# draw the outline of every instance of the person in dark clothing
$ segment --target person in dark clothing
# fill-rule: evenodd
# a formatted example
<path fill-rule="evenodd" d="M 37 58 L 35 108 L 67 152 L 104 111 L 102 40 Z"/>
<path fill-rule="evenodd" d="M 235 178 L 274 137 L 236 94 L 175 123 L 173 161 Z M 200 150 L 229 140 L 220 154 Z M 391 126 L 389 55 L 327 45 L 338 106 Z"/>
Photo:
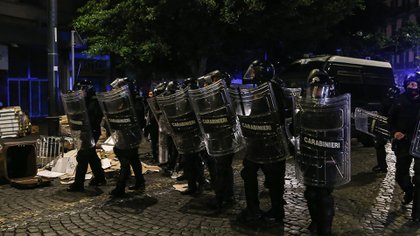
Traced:
<path fill-rule="evenodd" d="M 205 181 L 203 160 L 200 152 L 203 148 L 201 150 L 197 150 L 184 152 L 183 154 L 179 154 L 180 161 L 180 165 L 182 165 L 184 171 L 184 175 L 187 181 L 188 185 L 188 189 L 180 193 L 186 195 L 192 195 L 196 196 L 201 194 L 203 191 Z M 177 81 L 170 81 L 166 89 L 165 95 L 173 94 L 179 89 Z M 173 140 L 175 143 L 175 139 L 178 138 L 184 143 L 188 140 L 188 142 L 191 142 L 191 139 L 186 137 L 190 135 L 194 136 L 198 133 L 184 133 L 180 132 L 178 137 L 173 136 Z M 195 115 L 192 107 L 188 107 L 188 115 Z M 182 153 L 180 150 L 177 150 L 181 153 Z"/>
<path fill-rule="evenodd" d="M 338 96 L 335 81 L 330 77 L 326 71 L 315 69 L 310 72 L 307 80 L 308 86 L 301 100 L 299 100 L 300 111 L 295 116 L 295 122 L 298 122 L 296 133 L 299 135 L 299 149 L 295 153 L 296 162 L 302 174 L 303 180 L 305 187 L 304 196 L 307 202 L 309 213 L 311 218 L 311 222 L 308 228 L 312 235 L 332 235 L 332 225 L 335 212 L 333 192 L 336 185 L 347 183 L 350 179 L 350 97 L 348 94 Z M 320 141 L 323 143 L 338 144 L 331 146 L 323 146 L 316 143 Z M 345 115 L 335 116 L 334 113 L 347 114 Z M 333 97 L 339 97 L 335 101 Z"/>
<path fill-rule="evenodd" d="M 157 135 L 157 139 L 156 143 L 157 153 L 158 157 L 157 158 L 159 165 L 162 169 L 164 176 L 168 176 L 170 177 L 175 170 L 178 163 L 178 153 L 172 138 L 169 134 L 170 133 L 170 129 L 169 125 L 166 121 L 162 111 L 157 104 L 156 97 L 165 93 L 168 82 L 162 82 L 157 84 L 153 91 L 152 96 L 147 99 L 149 110 L 149 117 L 153 116 L 154 121 L 151 122 L 151 129 L 154 130 L 154 123 L 152 122 L 156 121 Z M 147 129 L 145 132 L 149 130 Z"/>
<path fill-rule="evenodd" d="M 120 130 L 117 135 L 117 141 L 116 145 L 114 147 L 114 152 L 121 164 L 119 177 L 117 181 L 116 188 L 111 191 L 110 194 L 115 197 L 119 197 L 124 196 L 125 192 L 126 183 L 131 175 L 130 165 L 131 166 L 135 175 L 135 185 L 129 186 L 128 190 L 138 190 L 145 191 L 145 180 L 142 171 L 142 165 L 139 158 L 138 149 L 141 139 L 141 129 L 145 127 L 144 110 L 144 103 L 141 96 L 137 92 L 133 81 L 124 78 L 115 80 L 111 83 L 112 89 L 120 88 L 124 86 L 128 86 L 130 99 L 134 102 L 133 103 L 135 114 L 133 124 L 126 124 L 133 128 L 126 130 Z M 120 138 L 121 142 L 118 141 Z"/>
<path fill-rule="evenodd" d="M 408 76 L 404 82 L 404 87 L 405 91 L 392 105 L 389 112 L 389 117 L 390 132 L 393 139 L 393 146 L 395 154 L 397 158 L 396 163 L 396 172 L 395 177 L 398 184 L 404 192 L 402 204 L 405 205 L 409 204 L 414 198 L 412 213 L 412 217 L 413 221 L 420 221 L 420 160 L 415 158 L 409 153 L 412 138 L 415 131 L 418 120 L 420 105 L 420 101 L 418 83 L 414 76 Z M 410 177 L 410 167 L 414 158 L 414 177 Z"/>
<path fill-rule="evenodd" d="M 85 177 L 87 170 L 89 164 L 94 176 L 88 185 L 95 186 L 105 185 L 107 181 L 106 182 L 104 171 L 102 167 L 100 159 L 96 152 L 96 148 L 94 145 L 92 148 L 84 149 L 78 151 L 76 159 L 78 164 L 77 163 L 76 170 L 75 179 L 74 183 L 70 185 L 67 191 L 72 192 L 79 192 L 84 191 L 84 185 Z M 98 140 L 101 133 L 101 129 L 100 125 L 103 115 L 98 103 L 97 99 L 95 95 L 95 89 L 91 81 L 85 80 L 78 82 L 75 86 L 75 90 L 81 90 L 85 95 L 86 109 L 87 109 L 90 126 L 95 145 Z M 85 140 L 82 139 L 82 143 Z"/>
<path fill-rule="evenodd" d="M 243 139 L 239 131 L 238 124 L 236 121 L 231 123 L 227 122 L 229 120 L 236 120 L 231 103 L 224 99 L 224 94 L 228 92 L 231 79 L 230 75 L 225 72 L 215 70 L 197 79 L 200 89 L 190 91 L 190 97 L 194 102 L 198 115 L 200 119 L 206 145 L 206 150 L 202 151 L 210 176 L 211 185 L 215 193 L 215 197 L 208 202 L 208 207 L 214 210 L 216 214 L 221 213 L 222 210 L 232 206 L 235 201 L 233 189 L 234 184 L 232 163 L 235 152 L 243 148 Z M 227 117 L 226 121 L 219 121 L 220 117 Z M 213 123 L 209 122 L 209 120 L 218 121 Z M 217 84 L 217 93 L 214 89 Z M 201 105 L 206 102 L 205 106 Z"/>
<path fill-rule="evenodd" d="M 257 136 L 253 142 L 248 137 L 245 157 L 243 161 L 243 168 L 241 171 L 241 176 L 244 182 L 246 201 L 246 208 L 239 214 L 238 219 L 243 222 L 250 222 L 263 219 L 270 223 L 279 222 L 283 222 L 284 214 L 284 206 L 285 202 L 283 198 L 285 179 L 285 169 L 287 154 L 287 145 L 284 140 L 284 146 L 280 147 L 281 145 L 276 136 L 276 142 L 270 138 L 266 139 Z M 284 108 L 285 103 L 281 85 L 283 84 L 280 80 L 275 79 L 274 66 L 267 61 L 263 61 L 255 60 L 249 67 L 244 76 L 244 80 L 257 85 L 258 87 L 267 82 L 272 86 L 274 94 L 274 101 L 277 105 L 277 113 L 272 115 L 278 116 L 278 125 L 284 125 Z M 271 209 L 267 212 L 262 212 L 259 205 L 258 172 L 261 169 L 265 176 L 266 185 L 269 190 L 271 205 Z M 279 126 L 279 130 L 283 129 Z"/>
<path fill-rule="evenodd" d="M 374 141 L 375 141 L 375 145 L 374 145 L 376 153 L 377 161 L 377 165 L 372 168 L 372 171 L 378 173 L 386 173 L 388 168 L 386 160 L 386 153 L 385 146 L 388 141 L 390 141 L 386 138 L 382 137 L 376 137 Z M 399 97 L 400 91 L 398 88 L 394 86 L 388 89 L 387 96 L 381 103 L 381 107 L 379 111 L 378 110 L 379 115 L 381 115 L 387 117 L 389 112 L 389 110 L 394 100 Z"/>
<path fill-rule="evenodd" d="M 158 149 L 159 143 L 159 128 L 158 123 L 150 108 L 147 110 L 146 121 L 145 134 L 145 137 L 150 136 L 150 145 L 151 149 L 152 159 L 155 163 L 159 163 Z M 153 97 L 153 91 L 149 91 L 148 97 Z"/>

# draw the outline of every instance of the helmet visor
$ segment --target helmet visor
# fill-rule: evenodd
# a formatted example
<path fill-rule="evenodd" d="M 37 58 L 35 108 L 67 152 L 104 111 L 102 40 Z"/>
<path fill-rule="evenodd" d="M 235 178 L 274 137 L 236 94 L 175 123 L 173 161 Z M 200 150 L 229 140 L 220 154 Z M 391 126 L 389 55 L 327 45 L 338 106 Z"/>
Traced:
<path fill-rule="evenodd" d="M 250 65 L 247 70 L 244 76 L 243 77 L 243 82 L 246 83 L 255 83 L 256 81 L 256 76 L 258 72 L 257 72 L 255 67 L 252 65 Z"/>
<path fill-rule="evenodd" d="M 306 98 L 310 99 L 314 99 L 327 98 L 329 97 L 331 90 L 329 85 L 315 85 L 307 88 L 306 93 Z"/>

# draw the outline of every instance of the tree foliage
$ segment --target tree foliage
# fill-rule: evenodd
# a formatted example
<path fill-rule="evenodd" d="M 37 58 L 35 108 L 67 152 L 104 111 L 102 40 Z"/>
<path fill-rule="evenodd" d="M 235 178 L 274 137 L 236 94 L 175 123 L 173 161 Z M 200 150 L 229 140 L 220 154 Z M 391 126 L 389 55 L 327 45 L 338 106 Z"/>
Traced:
<path fill-rule="evenodd" d="M 410 48 L 414 48 L 419 45 L 420 45 L 420 28 L 419 26 L 415 24 L 410 22 L 406 22 L 392 37 L 392 41 L 391 41 L 394 46 L 396 51 Z"/>
<path fill-rule="evenodd" d="M 199 75 L 205 72 L 208 59 L 212 61 L 233 60 L 243 58 L 244 53 L 261 50 L 266 51 L 281 48 L 302 52 L 316 48 L 320 40 L 329 37 L 330 28 L 352 13 L 354 9 L 363 7 L 362 0 L 211 0 L 88 0 L 85 6 L 79 9 L 79 15 L 74 22 L 75 28 L 87 37 L 89 46 L 88 53 L 93 54 L 110 54 L 119 56 L 123 65 L 128 67 L 143 68 L 152 68 L 153 70 L 181 72 L 187 75 Z"/>
<path fill-rule="evenodd" d="M 336 49 L 340 49 L 342 54 L 349 56 L 362 57 L 369 57 L 377 59 L 383 59 L 382 50 L 390 45 L 393 41 L 387 38 L 383 30 L 385 27 L 386 20 L 391 14 L 390 8 L 386 5 L 384 0 L 364 0 L 364 8 L 357 9 L 352 16 L 348 17 L 334 27 L 333 32 L 334 36 L 324 43 L 323 48 L 327 51 L 335 51 Z"/>

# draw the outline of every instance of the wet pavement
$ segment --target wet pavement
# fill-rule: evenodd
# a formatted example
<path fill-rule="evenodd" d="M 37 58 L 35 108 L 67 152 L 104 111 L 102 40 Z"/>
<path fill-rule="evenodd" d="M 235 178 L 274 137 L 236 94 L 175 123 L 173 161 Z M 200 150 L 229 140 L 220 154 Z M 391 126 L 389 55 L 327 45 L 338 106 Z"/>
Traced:
<path fill-rule="evenodd" d="M 125 198 L 113 199 L 108 194 L 115 185 L 115 178 L 109 176 L 107 186 L 95 187 L 86 186 L 86 193 L 69 193 L 65 191 L 67 186 L 60 184 L 58 180 L 54 180 L 51 186 L 40 188 L 24 190 L 14 188 L 7 184 L 0 186 L 0 231 L 2 235 L 283 235 L 309 235 L 307 228 L 310 221 L 303 193 L 304 187 L 295 177 L 293 161 L 289 159 L 286 174 L 286 189 L 284 197 L 288 204 L 285 207 L 286 214 L 284 225 L 269 225 L 258 222 L 245 225 L 237 221 L 236 216 L 245 206 L 243 183 L 239 173 L 241 169 L 240 154 L 234 160 L 236 204 L 231 208 L 226 209 L 220 214 L 216 214 L 208 208 L 207 203 L 214 195 L 212 191 L 206 191 L 199 197 L 183 196 L 171 186 L 180 182 L 158 173 L 150 173 L 145 175 L 147 185 L 145 193 L 137 192 L 129 192 Z M 376 164 L 374 147 L 366 148 L 358 143 L 352 142 L 352 180 L 349 184 L 339 187 L 334 191 L 336 211 L 333 224 L 333 235 L 420 235 L 420 224 L 410 222 L 411 204 L 405 207 L 401 207 L 402 194 L 394 179 L 395 157 L 387 145 L 387 160 L 389 168 L 387 173 L 377 174 L 371 172 L 371 168 Z M 269 209 L 269 196 L 263 185 L 264 176 L 260 173 L 261 207 L 264 211 Z M 147 143 L 142 143 L 142 160 L 148 163 L 147 153 L 149 149 Z"/>

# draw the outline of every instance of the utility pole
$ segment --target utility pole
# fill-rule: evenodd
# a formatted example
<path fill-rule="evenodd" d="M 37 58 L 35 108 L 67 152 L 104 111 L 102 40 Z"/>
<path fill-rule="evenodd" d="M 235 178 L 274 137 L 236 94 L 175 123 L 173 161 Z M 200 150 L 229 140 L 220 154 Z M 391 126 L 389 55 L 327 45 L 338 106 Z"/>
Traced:
<path fill-rule="evenodd" d="M 57 115 L 57 109 L 58 105 L 57 103 L 58 99 L 57 93 L 59 85 L 58 76 L 58 63 L 57 40 L 57 0 L 49 0 L 49 8 L 48 12 L 49 17 L 48 32 L 48 116 L 48 135 L 52 135 L 54 136 L 58 135 L 59 129 L 59 123 Z"/>
<path fill-rule="evenodd" d="M 76 81 L 75 74 L 75 45 L 76 47 L 75 39 L 75 35 L 76 31 L 74 30 L 72 30 L 71 33 L 71 69 L 72 71 L 71 76 L 71 80 L 69 82 L 68 88 L 72 89 L 73 87 L 73 83 L 74 85 Z"/>

